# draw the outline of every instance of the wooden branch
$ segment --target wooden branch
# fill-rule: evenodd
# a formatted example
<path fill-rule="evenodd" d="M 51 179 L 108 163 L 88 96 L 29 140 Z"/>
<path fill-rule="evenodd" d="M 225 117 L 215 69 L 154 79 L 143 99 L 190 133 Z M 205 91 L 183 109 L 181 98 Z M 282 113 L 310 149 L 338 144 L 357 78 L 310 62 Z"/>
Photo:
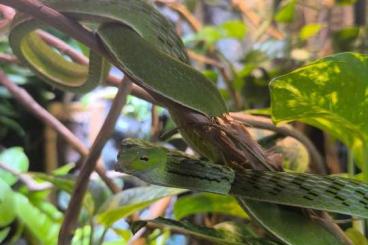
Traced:
<path fill-rule="evenodd" d="M 56 131 L 60 135 L 77 151 L 81 154 L 82 157 L 86 157 L 89 153 L 88 148 L 67 128 L 57 119 L 45 109 L 41 106 L 23 89 L 12 83 L 2 71 L 0 71 L 0 84 L 7 88 L 8 90 L 20 104 L 21 104 L 30 112 L 40 120 L 47 125 Z M 96 167 L 96 171 L 109 188 L 114 192 L 118 192 L 120 190 L 105 174 L 105 169 L 99 165 Z"/>
<path fill-rule="evenodd" d="M 83 197 L 87 189 L 90 176 L 96 166 L 97 161 L 105 144 L 111 135 L 113 131 L 116 122 L 126 101 L 126 98 L 130 92 L 131 86 L 131 82 L 126 78 L 120 85 L 118 92 L 116 95 L 106 119 L 99 132 L 91 148 L 90 153 L 84 163 L 77 179 L 75 185 L 68 207 L 66 211 L 64 221 L 61 227 L 58 244 L 62 245 L 66 244 L 70 244 L 73 232 L 75 228 L 82 204 Z"/>

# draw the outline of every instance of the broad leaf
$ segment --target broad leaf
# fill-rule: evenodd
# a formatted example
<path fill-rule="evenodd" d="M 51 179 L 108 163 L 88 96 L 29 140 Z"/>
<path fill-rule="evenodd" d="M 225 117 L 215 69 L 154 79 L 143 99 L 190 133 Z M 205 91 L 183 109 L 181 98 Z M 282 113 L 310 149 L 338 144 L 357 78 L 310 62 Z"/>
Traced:
<path fill-rule="evenodd" d="M 52 221 L 49 217 L 40 211 L 39 209 L 32 205 L 26 197 L 20 194 L 16 193 L 16 208 L 17 218 L 23 223 L 24 223 L 27 228 L 31 233 L 33 235 L 40 241 L 44 244 L 56 244 L 57 240 L 58 232 L 59 232 L 60 224 Z"/>
<path fill-rule="evenodd" d="M 277 22 L 286 23 L 293 21 L 295 13 L 296 12 L 295 9 L 297 1 L 298 0 L 288 0 L 290 1 L 286 1 L 286 2 L 278 11 L 275 16 L 275 19 Z"/>
<path fill-rule="evenodd" d="M 367 149 L 368 131 L 368 96 L 368 56 L 354 53 L 342 53 L 321 59 L 314 63 L 296 70 L 286 75 L 278 77 L 271 81 L 272 115 L 274 121 L 277 122 L 298 120 L 322 129 L 328 132 L 348 145 L 352 150 L 359 163 L 366 169 L 368 168 L 368 153 Z M 367 176 L 368 171 L 365 172 Z"/>
<path fill-rule="evenodd" d="M 16 171 L 20 173 L 25 172 L 28 170 L 29 165 L 29 161 L 23 150 L 23 148 L 19 147 L 13 147 L 3 151 L 0 155 L 0 162 L 7 165 L 8 166 Z M 10 185 L 13 185 L 18 179 L 19 178 L 6 171 L 2 169 L 0 169 L 0 178 Z"/>
<path fill-rule="evenodd" d="M 160 199 L 165 197 L 179 194 L 186 191 L 181 189 L 170 188 L 155 186 L 151 186 L 147 187 L 139 187 L 126 190 L 115 195 L 106 201 L 102 208 L 97 216 L 97 220 L 102 224 L 108 227 L 112 225 L 116 221 L 140 210 L 148 206 L 154 202 Z"/>
<path fill-rule="evenodd" d="M 258 238 L 253 236 L 250 231 L 247 231 L 246 228 L 247 228 L 245 224 L 240 225 L 240 224 L 235 225 L 230 223 L 224 224 L 219 224 L 213 228 L 209 228 L 196 225 L 189 222 L 183 221 L 182 222 L 168 219 L 158 218 L 153 220 L 147 221 L 140 221 L 137 226 L 135 230 L 137 230 L 141 227 L 147 224 L 153 224 L 157 226 L 166 227 L 178 232 L 198 237 L 198 238 L 207 240 L 217 244 L 234 244 L 265 245 L 278 244 L 278 243 Z"/>
<path fill-rule="evenodd" d="M 361 233 L 357 230 L 353 228 L 350 228 L 345 231 L 346 235 L 350 238 L 354 245 L 368 245 L 368 241 L 366 237 Z"/>
<path fill-rule="evenodd" d="M 293 245 L 295 244 L 302 245 L 316 244 L 321 245 L 343 245 L 344 243 L 336 237 L 336 235 L 330 232 L 327 227 L 324 227 L 322 222 L 307 217 L 300 209 L 267 203 L 242 199 L 238 198 L 239 202 L 253 218 L 267 230 L 286 244 Z"/>
<path fill-rule="evenodd" d="M 175 203 L 174 208 L 174 214 L 176 219 L 181 219 L 187 216 L 200 213 L 205 213 L 209 212 L 214 213 L 218 213 L 246 218 L 248 217 L 246 213 L 243 210 L 238 204 L 235 198 L 231 196 L 220 195 L 208 193 L 193 194 L 195 195 L 186 196 L 181 198 Z"/>
<path fill-rule="evenodd" d="M 126 73 L 136 79 L 134 81 L 149 91 L 158 93 L 167 99 L 208 115 L 215 116 L 221 115 L 227 111 L 224 101 L 214 84 L 199 72 L 188 65 L 173 58 L 159 51 L 151 44 L 141 38 L 138 34 L 122 25 L 112 24 L 107 24 L 100 27 L 99 31 L 106 47 L 116 61 L 116 65 Z M 118 31 L 121 35 L 115 35 Z"/>
<path fill-rule="evenodd" d="M 6 182 L 1 179 L 0 180 L 0 227 L 3 227 L 7 225 L 13 221 L 15 217 L 14 204 L 15 206 L 14 193 L 10 187 Z"/>

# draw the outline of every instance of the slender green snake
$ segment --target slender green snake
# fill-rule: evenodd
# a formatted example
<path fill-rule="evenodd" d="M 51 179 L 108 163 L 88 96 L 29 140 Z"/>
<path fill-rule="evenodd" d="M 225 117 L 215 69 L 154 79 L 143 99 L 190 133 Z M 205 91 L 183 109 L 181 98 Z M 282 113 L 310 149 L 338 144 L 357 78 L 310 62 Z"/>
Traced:
<path fill-rule="evenodd" d="M 346 178 L 331 176 L 320 176 L 312 174 L 247 170 L 241 173 L 234 171 L 228 167 L 193 158 L 180 152 L 167 149 L 158 145 L 136 139 L 126 139 L 122 143 L 116 166 L 117 170 L 134 175 L 152 184 L 223 194 L 230 194 L 242 197 L 246 199 L 321 210 L 335 212 L 364 218 L 368 218 L 368 184 Z"/>
<path fill-rule="evenodd" d="M 139 85 L 150 91 L 161 95 L 179 104 L 203 113 L 208 113 L 212 116 L 217 116 L 227 111 L 226 107 L 214 84 L 210 82 L 199 72 L 189 66 L 189 60 L 181 40 L 176 33 L 174 26 L 151 5 L 142 0 L 42 0 L 43 3 L 78 21 L 95 33 L 104 48 L 116 66 L 130 76 Z M 109 66 L 105 60 L 94 52 L 90 52 L 90 66 L 81 65 L 68 60 L 61 54 L 56 52 L 43 41 L 34 31 L 41 28 L 45 29 L 48 25 L 19 12 L 13 21 L 9 37 L 9 41 L 13 51 L 19 59 L 52 86 L 63 90 L 78 93 L 84 93 L 90 91 L 103 82 L 107 74 Z M 193 100 L 192 94 L 182 93 L 189 88 L 200 88 L 193 92 L 197 94 Z M 203 104 L 199 99 L 208 98 L 212 103 Z"/>

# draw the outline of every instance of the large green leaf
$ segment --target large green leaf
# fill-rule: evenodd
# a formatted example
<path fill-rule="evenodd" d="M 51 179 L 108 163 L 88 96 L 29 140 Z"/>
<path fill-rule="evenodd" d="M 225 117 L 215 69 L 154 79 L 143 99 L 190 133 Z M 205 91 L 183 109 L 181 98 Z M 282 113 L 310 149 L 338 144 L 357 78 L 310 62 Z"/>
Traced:
<path fill-rule="evenodd" d="M 313 220 L 303 213 L 300 209 L 284 206 L 261 202 L 241 199 L 243 198 L 238 198 L 239 202 L 247 211 L 255 219 L 267 230 L 286 244 L 291 245 L 307 245 L 311 244 L 326 245 L 343 245 L 344 243 L 334 234 L 317 219 Z"/>
<path fill-rule="evenodd" d="M 0 227 L 3 227 L 7 225 L 13 221 L 15 217 L 14 204 L 15 204 L 14 197 L 14 193 L 10 187 L 6 182 L 1 179 L 0 180 Z"/>
<path fill-rule="evenodd" d="M 23 150 L 23 148 L 19 147 L 13 147 L 3 151 L 0 155 L 0 162 L 7 165 L 8 166 L 16 171 L 20 173 L 28 171 L 29 161 Z M 0 178 L 10 185 L 13 185 L 18 179 L 19 178 L 6 171 L 2 169 L 0 169 Z"/>
<path fill-rule="evenodd" d="M 32 205 L 26 197 L 20 194 L 16 193 L 15 195 L 16 199 L 16 203 L 15 208 L 17 217 L 38 240 L 42 242 L 42 244 L 56 244 L 60 225 L 58 222 L 53 222 L 46 214 L 42 213 L 39 209 Z"/>
<path fill-rule="evenodd" d="M 225 104 L 220 94 L 214 84 L 203 75 L 188 65 L 173 58 L 159 51 L 152 45 L 143 39 L 136 33 L 132 30 L 121 25 L 113 24 L 106 24 L 99 28 L 99 33 L 107 48 L 114 57 L 119 68 L 125 71 L 126 73 L 135 78 L 135 82 L 142 86 L 146 89 L 160 94 L 170 100 L 200 112 L 213 116 L 219 116 L 227 111 Z M 118 31 L 121 35 L 115 35 Z"/>
<path fill-rule="evenodd" d="M 342 53 L 321 59 L 309 65 L 296 70 L 286 75 L 275 78 L 270 84 L 272 103 L 272 117 L 275 122 L 289 121 L 298 120 L 325 130 L 348 145 L 352 150 L 358 162 L 367 170 L 368 164 L 368 153 L 367 149 L 368 129 L 368 56 L 355 53 Z M 366 181 L 368 178 L 368 171 L 364 171 L 366 175 Z"/>
<path fill-rule="evenodd" d="M 261 239 L 255 236 L 255 233 L 251 232 L 249 227 L 245 224 L 225 223 L 216 225 L 214 228 L 209 228 L 196 225 L 186 221 L 177 221 L 168 219 L 160 218 L 156 219 L 147 221 L 140 221 L 133 225 L 134 230 L 138 230 L 143 226 L 147 224 L 153 224 L 160 227 L 167 227 L 176 231 L 186 234 L 195 236 L 201 239 L 207 240 L 212 242 L 216 244 L 227 244 L 268 245 L 274 245 L 279 244 L 268 240 Z"/>
<path fill-rule="evenodd" d="M 238 216 L 243 218 L 247 218 L 248 216 L 238 204 L 235 198 L 231 196 L 220 195 L 209 193 L 200 193 L 195 195 L 186 196 L 181 198 L 175 203 L 174 208 L 174 214 L 176 219 L 181 219 L 187 216 L 200 213 L 212 212 L 213 213 L 220 213 L 234 216 Z"/>
<path fill-rule="evenodd" d="M 293 21 L 295 14 L 295 9 L 297 2 L 297 0 L 288 0 L 290 1 L 286 1 L 286 2 L 278 11 L 275 16 L 275 19 L 277 22 L 286 23 Z"/>
<path fill-rule="evenodd" d="M 126 190 L 115 195 L 106 201 L 102 208 L 97 216 L 97 220 L 102 224 L 106 226 L 110 226 L 116 221 L 127 216 L 144 208 L 164 197 L 169 196 L 176 195 L 187 190 L 180 189 L 170 188 L 155 186 L 150 186 L 148 187 L 139 187 Z"/>

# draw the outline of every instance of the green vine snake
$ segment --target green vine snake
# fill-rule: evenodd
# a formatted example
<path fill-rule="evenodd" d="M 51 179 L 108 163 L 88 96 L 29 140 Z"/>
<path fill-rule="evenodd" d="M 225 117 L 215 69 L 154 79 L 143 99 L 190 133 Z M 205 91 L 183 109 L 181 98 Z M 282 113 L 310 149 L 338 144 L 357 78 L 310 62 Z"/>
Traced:
<path fill-rule="evenodd" d="M 126 139 L 122 143 L 116 167 L 117 170 L 134 175 L 149 183 L 160 185 L 221 194 L 229 194 L 242 197 L 246 199 L 321 210 L 351 215 L 368 219 L 368 184 L 346 178 L 333 176 L 321 176 L 304 173 L 276 172 L 268 171 L 246 170 L 240 173 L 228 167 L 196 159 L 181 152 L 167 149 L 159 145 L 136 139 Z"/>

